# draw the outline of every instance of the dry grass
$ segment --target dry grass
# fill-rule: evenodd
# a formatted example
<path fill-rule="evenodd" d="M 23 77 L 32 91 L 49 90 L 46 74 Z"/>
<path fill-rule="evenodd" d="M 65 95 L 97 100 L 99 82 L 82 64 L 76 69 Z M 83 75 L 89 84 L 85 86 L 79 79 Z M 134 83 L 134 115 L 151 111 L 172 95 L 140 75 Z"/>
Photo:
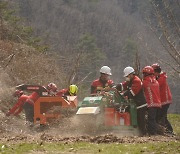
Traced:
<path fill-rule="evenodd" d="M 37 51 L 36 52 L 34 48 L 18 43 L 14 43 L 9 41 L 0 41 L 0 93 L 1 101 L 5 104 L 13 101 L 11 96 L 13 91 L 15 90 L 14 87 L 19 84 L 34 84 L 45 85 L 45 86 L 50 82 L 54 82 L 61 89 L 65 84 L 66 80 L 65 76 L 66 76 L 62 68 L 62 65 L 59 65 L 55 55 L 51 55 L 51 56 L 46 53 L 41 53 Z M 2 107 L 2 102 L 1 105 Z"/>

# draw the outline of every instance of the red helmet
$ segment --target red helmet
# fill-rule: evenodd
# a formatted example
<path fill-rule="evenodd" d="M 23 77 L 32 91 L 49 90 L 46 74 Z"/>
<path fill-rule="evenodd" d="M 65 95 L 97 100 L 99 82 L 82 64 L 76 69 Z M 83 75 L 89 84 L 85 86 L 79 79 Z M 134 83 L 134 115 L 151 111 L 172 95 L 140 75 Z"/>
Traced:
<path fill-rule="evenodd" d="M 155 72 L 161 73 L 159 72 L 161 72 L 161 68 L 159 64 L 157 63 L 156 63 L 152 65 L 153 68 Z"/>
<path fill-rule="evenodd" d="M 147 75 L 154 74 L 154 70 L 153 67 L 149 66 L 145 66 L 142 71 L 144 75 L 145 74 L 149 74 Z"/>
<path fill-rule="evenodd" d="M 18 97 L 22 95 L 24 92 L 20 90 L 16 90 L 13 95 L 14 97 Z"/>
<path fill-rule="evenodd" d="M 57 87 L 56 84 L 52 83 L 49 83 L 47 87 L 47 89 L 52 91 L 55 92 L 57 91 Z"/>

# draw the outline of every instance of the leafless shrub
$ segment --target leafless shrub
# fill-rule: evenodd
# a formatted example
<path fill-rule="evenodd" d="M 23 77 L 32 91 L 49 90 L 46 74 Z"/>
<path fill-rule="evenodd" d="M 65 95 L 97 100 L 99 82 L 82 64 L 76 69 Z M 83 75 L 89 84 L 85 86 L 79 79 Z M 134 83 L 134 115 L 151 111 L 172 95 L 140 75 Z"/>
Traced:
<path fill-rule="evenodd" d="M 151 28 L 151 29 L 154 33 L 159 41 L 171 58 L 169 61 L 166 61 L 162 59 L 160 59 L 160 61 L 165 63 L 177 74 L 176 77 L 180 77 L 180 35 L 179 16 L 179 14 L 175 11 L 179 9 L 178 1 L 171 2 L 168 0 L 162 0 L 162 2 L 161 3 L 155 2 L 157 1 L 152 0 L 152 5 L 154 9 L 154 14 L 156 21 L 157 25 L 153 23 L 149 20 L 149 21 Z"/>
<path fill-rule="evenodd" d="M 33 84 L 44 85 L 46 86 L 49 82 L 53 82 L 56 83 L 59 88 L 62 88 L 66 80 L 65 75 L 61 67 L 61 65 L 58 65 L 55 56 L 51 55 L 51 56 L 44 53 L 40 53 L 36 51 L 32 48 L 28 46 L 22 44 L 18 44 L 10 42 L 0 41 L 0 60 L 1 58 L 0 65 L 0 79 L 1 77 L 0 84 L 1 86 L 0 91 L 1 101 L 6 101 L 6 102 L 10 101 L 11 96 L 13 91 L 15 90 L 14 87 L 19 84 Z"/>

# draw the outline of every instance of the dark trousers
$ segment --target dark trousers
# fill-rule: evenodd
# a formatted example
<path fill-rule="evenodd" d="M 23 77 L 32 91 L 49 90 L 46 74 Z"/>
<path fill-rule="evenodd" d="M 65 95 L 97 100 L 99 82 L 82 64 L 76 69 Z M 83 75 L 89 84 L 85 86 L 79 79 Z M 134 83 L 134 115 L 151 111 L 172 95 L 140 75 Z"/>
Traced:
<path fill-rule="evenodd" d="M 147 130 L 149 135 L 156 135 L 157 134 L 158 126 L 157 122 L 156 121 L 158 110 L 160 108 L 156 107 L 149 107 L 147 111 L 148 111 L 148 117 L 147 126 Z"/>
<path fill-rule="evenodd" d="M 23 105 L 24 112 L 25 110 L 26 121 L 33 122 L 34 122 L 34 106 L 32 105 L 27 102 Z"/>
<path fill-rule="evenodd" d="M 147 134 L 146 133 L 146 126 L 145 128 L 146 124 L 145 116 L 147 108 L 146 107 L 142 107 L 144 108 L 137 109 L 137 118 L 138 126 L 140 130 L 140 133 L 143 135 Z"/>
<path fill-rule="evenodd" d="M 170 123 L 167 118 L 167 112 L 170 105 L 171 104 L 165 104 L 167 105 L 163 105 L 161 109 L 159 110 L 158 115 L 158 123 L 166 128 L 166 132 L 167 131 L 172 133 L 173 131 L 173 129 Z"/>

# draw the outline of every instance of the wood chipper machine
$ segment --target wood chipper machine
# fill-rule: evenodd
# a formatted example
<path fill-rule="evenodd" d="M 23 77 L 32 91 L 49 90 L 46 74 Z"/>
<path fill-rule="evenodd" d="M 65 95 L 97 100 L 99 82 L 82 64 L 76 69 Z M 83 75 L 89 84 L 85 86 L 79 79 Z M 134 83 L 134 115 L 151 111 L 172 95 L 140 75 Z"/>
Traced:
<path fill-rule="evenodd" d="M 40 97 L 34 102 L 34 124 L 46 125 L 48 124 L 55 119 L 58 119 L 62 117 L 65 112 L 63 112 L 64 110 L 68 111 L 65 109 L 76 109 L 78 104 L 77 96 L 67 96 L 66 98 L 58 96 L 50 96 L 46 88 L 42 86 L 36 85 L 24 85 L 24 84 L 16 87 L 17 89 L 25 91 L 37 92 Z"/>
<path fill-rule="evenodd" d="M 83 128 L 84 132 L 87 133 L 101 134 L 102 133 L 113 133 L 121 135 L 139 135 L 139 133 L 137 123 L 137 111 L 135 102 L 132 101 L 134 100 L 128 100 L 123 97 L 118 91 L 109 91 L 111 92 L 106 92 L 100 95 L 95 96 L 85 97 L 82 102 L 79 102 L 78 106 L 78 110 L 76 114 L 78 118 L 81 128 Z"/>

